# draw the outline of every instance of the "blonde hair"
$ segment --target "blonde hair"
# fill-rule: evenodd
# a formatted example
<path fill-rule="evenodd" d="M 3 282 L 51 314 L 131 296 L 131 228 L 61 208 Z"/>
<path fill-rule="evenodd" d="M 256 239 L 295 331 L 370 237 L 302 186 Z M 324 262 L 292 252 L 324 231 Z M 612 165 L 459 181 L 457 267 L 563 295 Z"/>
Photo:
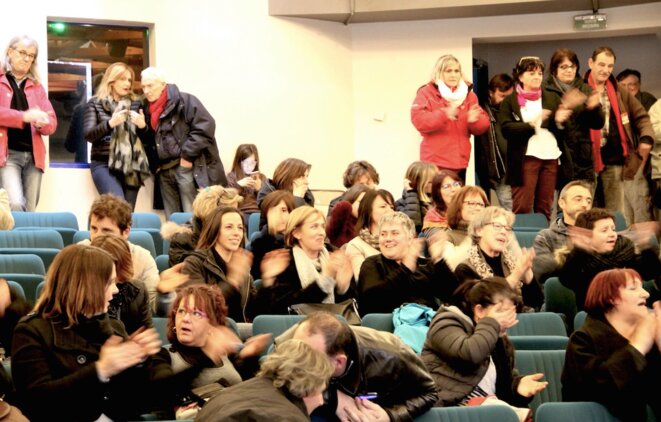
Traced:
<path fill-rule="evenodd" d="M 16 45 L 20 42 L 22 42 L 28 46 L 35 47 L 35 57 L 31 64 L 29 71 L 27 72 L 27 76 L 35 82 L 40 83 L 40 77 L 37 65 L 37 61 L 39 50 L 38 44 L 36 40 L 26 35 L 16 36 L 11 39 L 5 51 L 5 58 L 3 64 L 3 68 L 4 74 L 11 70 L 11 65 L 9 57 L 9 50 L 14 49 Z"/>
<path fill-rule="evenodd" d="M 431 197 L 425 191 L 425 186 L 431 181 L 438 171 L 437 167 L 433 164 L 421 161 L 416 161 L 409 166 L 406 172 L 405 178 L 409 181 L 411 188 L 415 190 L 420 200 L 428 204 L 431 203 Z"/>
<path fill-rule="evenodd" d="M 305 205 L 306 206 L 301 206 L 295 209 L 290 213 L 286 226 L 284 235 L 286 246 L 291 247 L 297 244 L 297 240 L 293 237 L 293 232 L 301 227 L 305 222 L 309 218 L 314 215 L 321 216 L 325 220 L 324 214 L 320 211 L 313 207 Z"/>
<path fill-rule="evenodd" d="M 197 194 L 192 204 L 193 213 L 194 217 L 201 219 L 203 221 L 217 209 L 222 206 L 237 207 L 239 203 L 243 201 L 243 197 L 239 195 L 238 190 L 231 188 L 225 188 L 219 185 L 211 186 L 199 189 Z"/>
<path fill-rule="evenodd" d="M 408 215 L 402 212 L 397 211 L 397 212 L 388 213 L 384 214 L 380 220 L 379 225 L 379 232 L 381 232 L 382 228 L 385 224 L 399 224 L 409 236 L 409 238 L 415 238 L 416 234 L 415 225 Z"/>
<path fill-rule="evenodd" d="M 448 54 L 439 57 L 435 64 L 431 73 L 431 81 L 435 82 L 440 79 L 442 79 L 442 74 L 446 67 L 452 62 L 457 64 L 461 73 L 461 78 L 464 79 L 464 77 L 460 62 L 455 56 Z"/>
<path fill-rule="evenodd" d="M 278 345 L 277 349 L 266 357 L 257 376 L 267 377 L 273 379 L 273 385 L 277 388 L 286 388 L 290 393 L 299 398 L 303 398 L 318 393 L 325 388 L 334 369 L 326 354 L 315 350 L 302 340 L 290 339 Z"/>
<path fill-rule="evenodd" d="M 508 225 L 513 226 L 515 219 L 515 215 L 510 211 L 500 207 L 494 206 L 487 206 L 477 214 L 469 224 L 467 231 L 468 236 L 470 236 L 475 243 L 478 243 L 480 238 L 477 234 L 477 230 L 481 229 L 485 226 L 493 222 L 493 220 L 499 217 L 504 217 Z"/>
<path fill-rule="evenodd" d="M 112 95 L 112 90 L 111 86 L 121 75 L 127 71 L 129 71 L 131 76 L 131 91 L 128 96 L 131 100 L 135 100 L 136 96 L 133 90 L 135 79 L 135 74 L 132 68 L 122 62 L 117 62 L 110 65 L 105 71 L 96 93 L 95 98 L 104 99 Z"/>

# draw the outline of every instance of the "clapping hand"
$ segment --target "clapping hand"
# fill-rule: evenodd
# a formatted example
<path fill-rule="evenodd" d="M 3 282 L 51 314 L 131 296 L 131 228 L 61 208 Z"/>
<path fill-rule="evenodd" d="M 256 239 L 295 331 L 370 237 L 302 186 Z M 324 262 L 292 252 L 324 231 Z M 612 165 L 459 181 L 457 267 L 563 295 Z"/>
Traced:
<path fill-rule="evenodd" d="M 434 263 L 439 262 L 443 257 L 447 243 L 447 234 L 445 231 L 439 230 L 430 237 L 427 241 L 428 251 Z"/>
<path fill-rule="evenodd" d="M 227 281 L 240 291 L 242 290 L 242 285 L 249 280 L 248 276 L 250 272 L 253 257 L 251 252 L 241 248 L 233 252 L 229 262 L 227 262 Z"/>
<path fill-rule="evenodd" d="M 289 251 L 285 249 L 278 249 L 270 252 L 265 255 L 260 265 L 262 281 L 262 287 L 272 287 L 276 277 L 282 273 L 289 265 L 291 257 Z"/>
<path fill-rule="evenodd" d="M 473 123 L 477 121 L 482 113 L 482 110 L 479 105 L 475 104 L 469 108 L 467 115 L 467 120 L 469 123 Z"/>
<path fill-rule="evenodd" d="M 517 388 L 518 394 L 524 397 L 531 397 L 539 392 L 543 390 L 547 387 L 548 383 L 547 381 L 538 381 L 545 376 L 543 373 L 533 374 L 522 377 Z"/>

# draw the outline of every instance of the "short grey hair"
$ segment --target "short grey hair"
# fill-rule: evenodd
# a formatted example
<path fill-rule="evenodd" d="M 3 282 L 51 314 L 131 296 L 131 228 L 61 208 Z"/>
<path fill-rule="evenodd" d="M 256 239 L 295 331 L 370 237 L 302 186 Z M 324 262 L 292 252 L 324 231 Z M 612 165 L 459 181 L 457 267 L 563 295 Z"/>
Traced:
<path fill-rule="evenodd" d="M 499 217 L 505 217 L 508 225 L 513 226 L 515 219 L 515 215 L 510 211 L 500 207 L 494 206 L 487 206 L 475 216 L 469 225 L 467 231 L 468 234 L 475 243 L 479 242 L 480 236 L 477 235 L 477 231 L 489 224 L 493 222 L 493 220 Z"/>
<path fill-rule="evenodd" d="M 158 68 L 154 67 L 148 67 L 141 72 L 141 80 L 151 80 L 164 83 L 168 83 L 166 75 L 164 71 Z"/>
<path fill-rule="evenodd" d="M 11 71 L 11 67 L 9 55 L 9 50 L 14 48 L 19 42 L 23 42 L 25 44 L 30 47 L 35 47 L 35 59 L 32 61 L 31 66 L 27 74 L 27 77 L 40 84 L 40 78 L 37 66 L 37 61 L 39 50 L 38 44 L 36 40 L 26 35 L 22 35 L 20 36 L 16 36 L 11 39 L 6 49 L 5 54 L 4 60 L 2 64 L 4 74 Z"/>
<path fill-rule="evenodd" d="M 440 57 L 435 64 L 433 69 L 431 73 L 431 81 L 435 82 L 440 79 L 446 67 L 451 63 L 456 63 L 458 64 L 462 79 L 464 79 L 464 75 L 461 66 L 461 64 L 458 59 L 454 56 L 450 54 L 447 54 Z"/>
<path fill-rule="evenodd" d="M 398 224 L 402 226 L 404 230 L 408 232 L 411 238 L 415 238 L 416 236 L 415 224 L 413 222 L 405 213 L 401 212 L 385 213 L 380 220 L 379 225 L 379 232 L 381 232 L 382 227 L 386 224 Z"/>

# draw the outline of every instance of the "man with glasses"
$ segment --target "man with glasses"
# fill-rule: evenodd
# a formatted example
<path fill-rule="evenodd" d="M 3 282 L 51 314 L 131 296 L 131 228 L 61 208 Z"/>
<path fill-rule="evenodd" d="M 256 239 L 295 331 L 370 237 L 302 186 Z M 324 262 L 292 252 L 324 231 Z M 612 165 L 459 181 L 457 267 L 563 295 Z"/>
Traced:
<path fill-rule="evenodd" d="M 42 136 L 47 136 L 55 132 L 57 125 L 56 115 L 44 89 L 39 80 L 36 59 L 39 50 L 36 41 L 26 36 L 14 37 L 9 43 L 0 73 L 0 185 L 7 190 L 12 211 L 35 211 L 39 199 L 42 175 L 45 168 L 46 148 Z"/>

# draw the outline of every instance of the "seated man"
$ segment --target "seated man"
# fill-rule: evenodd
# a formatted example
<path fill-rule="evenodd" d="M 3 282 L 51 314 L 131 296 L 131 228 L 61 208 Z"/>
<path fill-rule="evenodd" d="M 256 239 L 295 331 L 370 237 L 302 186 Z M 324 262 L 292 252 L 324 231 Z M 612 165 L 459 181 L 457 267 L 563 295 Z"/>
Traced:
<path fill-rule="evenodd" d="M 103 194 L 93 202 L 89 215 L 90 240 L 84 240 L 78 243 L 88 245 L 98 236 L 104 234 L 113 234 L 128 239 L 132 223 L 132 210 L 129 203 L 122 199 L 110 194 Z M 159 281 L 159 273 L 154 259 L 148 250 L 140 246 L 128 242 L 130 247 L 133 265 L 133 278 L 144 283 L 148 290 L 150 307 L 153 311 L 156 295 L 156 287 Z"/>
<path fill-rule="evenodd" d="M 592 187 L 587 181 L 576 180 L 568 183 L 559 194 L 558 205 L 562 213 L 550 227 L 539 232 L 534 241 L 535 258 L 532 265 L 534 277 L 540 284 L 550 277 L 558 275 L 559 266 L 555 259 L 555 251 L 566 245 L 568 238 L 568 226 L 573 226 L 579 214 L 592 209 Z"/>
<path fill-rule="evenodd" d="M 279 337 L 277 344 L 292 336 L 309 344 L 313 349 L 324 352 L 333 363 L 334 369 L 328 389 L 324 395 L 325 403 L 313 413 L 334 421 L 334 415 L 341 420 L 357 420 L 384 421 L 409 421 L 430 409 L 438 399 L 434 382 L 421 359 L 397 337 L 390 333 L 363 327 L 350 326 L 345 322 L 326 312 L 319 312 L 309 316 L 299 324 Z"/>

